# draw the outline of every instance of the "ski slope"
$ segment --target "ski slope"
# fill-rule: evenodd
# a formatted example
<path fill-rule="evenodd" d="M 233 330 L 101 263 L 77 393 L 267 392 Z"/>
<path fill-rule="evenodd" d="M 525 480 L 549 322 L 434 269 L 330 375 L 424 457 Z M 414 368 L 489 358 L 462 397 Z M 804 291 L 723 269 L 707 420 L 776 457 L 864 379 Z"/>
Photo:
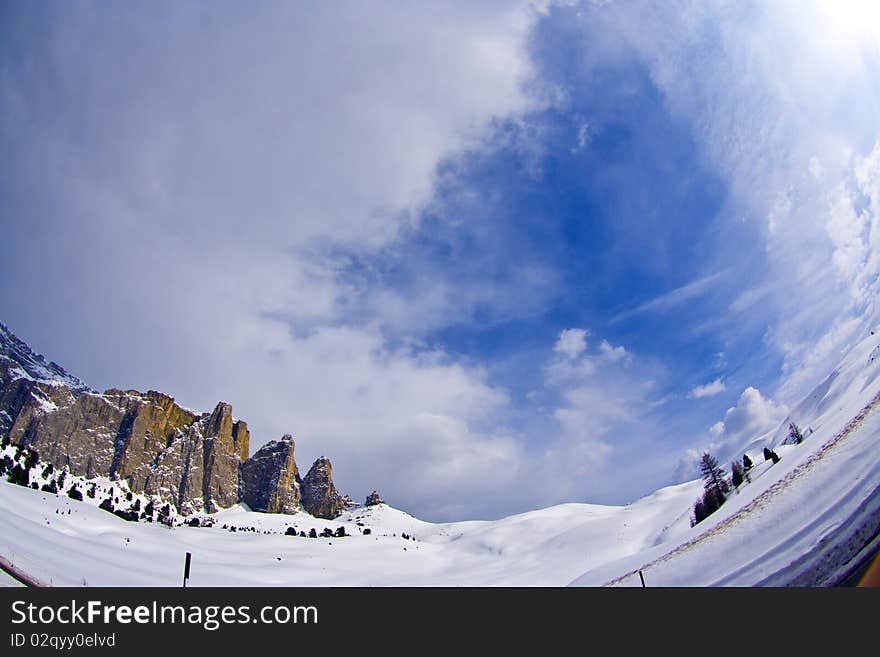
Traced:
<path fill-rule="evenodd" d="M 435 524 L 426 522 L 386 505 L 357 508 L 330 522 L 303 514 L 287 515 L 254 513 L 242 505 L 214 514 L 214 527 L 195 527 L 127 522 L 97 507 L 98 499 L 81 501 L 0 481 L 0 555 L 39 580 L 62 586 L 180 586 L 185 552 L 193 553 L 191 586 L 522 586 L 607 585 L 640 586 L 639 569 L 649 586 L 821 585 L 829 583 L 852 566 L 860 550 L 876 539 L 880 516 L 880 340 L 873 336 L 855 346 L 822 384 L 793 409 L 791 416 L 808 436 L 801 445 L 786 445 L 788 419 L 772 432 L 755 438 L 745 447 L 755 464 L 750 479 L 715 513 L 694 528 L 690 526 L 692 505 L 703 489 L 700 480 L 667 487 L 624 507 L 567 503 L 498 520 Z M 313 538 L 284 535 L 290 526 L 299 531 L 345 528 L 346 537 Z M 778 464 L 763 461 L 762 446 L 773 447 L 782 458 Z"/>

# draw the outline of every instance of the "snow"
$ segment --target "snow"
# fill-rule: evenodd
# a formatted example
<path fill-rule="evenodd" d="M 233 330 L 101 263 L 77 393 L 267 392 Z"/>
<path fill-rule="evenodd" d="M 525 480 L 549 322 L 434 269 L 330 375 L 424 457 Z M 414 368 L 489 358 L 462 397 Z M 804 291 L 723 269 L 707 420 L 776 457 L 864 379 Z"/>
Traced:
<path fill-rule="evenodd" d="M 744 445 L 754 463 L 750 478 L 718 511 L 691 528 L 692 504 L 702 491 L 700 480 L 667 487 L 624 507 L 570 503 L 495 520 L 435 524 L 426 522 L 385 504 L 353 509 L 331 522 L 307 515 L 258 514 L 241 505 L 215 513 L 213 527 L 166 526 L 160 523 L 128 522 L 96 507 L 102 496 L 82 502 L 0 481 L 0 554 L 33 576 L 60 586 L 180 586 L 185 552 L 193 553 L 191 586 L 522 586 L 607 585 L 640 586 L 639 569 L 649 586 L 737 586 L 812 581 L 815 572 L 834 573 L 846 568 L 849 560 L 872 536 L 863 534 L 880 521 L 880 367 L 878 339 L 872 336 L 854 347 L 830 376 L 797 406 L 779 428 Z M 301 531 L 344 528 L 349 536 L 316 539 L 283 534 L 290 525 Z M 783 445 L 790 421 L 796 421 L 807 436 L 801 445 Z M 782 457 L 779 463 L 764 462 L 761 447 L 770 446 Z M 122 483 L 102 479 L 101 487 L 124 491 Z M 65 489 L 78 479 L 67 474 Z M 833 559 L 823 556 L 834 547 Z"/>
<path fill-rule="evenodd" d="M 82 392 L 90 389 L 80 379 L 68 373 L 54 362 L 46 362 L 45 358 L 41 355 L 33 353 L 30 347 L 19 339 L 4 325 L 0 322 L 0 361 L 7 361 L 10 375 L 14 378 L 23 378 L 41 382 L 50 385 L 63 385 L 76 392 Z"/>
<path fill-rule="evenodd" d="M 43 413 L 51 413 L 57 411 L 58 409 L 57 405 L 52 401 L 48 399 L 41 394 L 37 394 L 36 392 L 32 392 L 31 395 L 37 402 L 40 408 Z"/>

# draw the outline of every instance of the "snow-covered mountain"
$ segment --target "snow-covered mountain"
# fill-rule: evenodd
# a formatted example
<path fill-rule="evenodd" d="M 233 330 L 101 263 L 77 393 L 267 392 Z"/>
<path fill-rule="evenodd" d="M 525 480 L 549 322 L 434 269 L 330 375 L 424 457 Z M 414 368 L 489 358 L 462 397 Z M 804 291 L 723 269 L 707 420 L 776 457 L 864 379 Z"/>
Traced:
<path fill-rule="evenodd" d="M 564 504 L 496 520 L 437 524 L 425 522 L 384 504 L 354 508 L 329 521 L 303 513 L 257 513 L 240 504 L 210 515 L 214 525 L 193 527 L 181 523 L 129 522 L 98 507 L 98 497 L 75 501 L 64 492 L 77 480 L 69 476 L 57 494 L 0 481 L 0 521 L 6 529 L 0 539 L 0 556 L 37 579 L 56 585 L 179 585 L 183 554 L 193 552 L 192 585 L 382 585 L 539 585 L 641 585 L 640 571 L 648 586 L 763 585 L 824 585 L 836 583 L 877 546 L 880 510 L 880 338 L 873 335 L 853 347 L 824 382 L 795 407 L 779 428 L 744 445 L 754 464 L 749 478 L 718 511 L 691 527 L 692 505 L 703 489 L 699 480 L 665 488 L 627 506 Z M 800 445 L 786 444 L 789 420 L 797 422 L 807 436 Z M 766 445 L 782 457 L 776 465 L 761 456 Z M 119 482 L 100 479 L 98 486 L 119 486 Z"/>

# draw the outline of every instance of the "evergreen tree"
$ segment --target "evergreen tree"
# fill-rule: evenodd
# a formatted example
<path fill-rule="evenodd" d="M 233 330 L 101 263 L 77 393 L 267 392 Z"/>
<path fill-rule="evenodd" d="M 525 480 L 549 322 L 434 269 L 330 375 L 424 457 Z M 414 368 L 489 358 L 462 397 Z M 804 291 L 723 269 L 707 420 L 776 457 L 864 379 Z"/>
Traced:
<path fill-rule="evenodd" d="M 772 459 L 772 453 L 770 449 L 766 447 L 763 450 L 763 454 L 765 462 Z"/>
<path fill-rule="evenodd" d="M 716 459 L 708 453 L 704 452 L 701 457 L 700 468 L 705 490 L 712 490 L 722 504 L 729 489 L 725 472 L 719 465 Z"/>
<path fill-rule="evenodd" d="M 742 484 L 744 479 L 743 474 L 744 472 L 742 464 L 738 461 L 733 461 L 731 464 L 731 482 L 734 487 L 738 487 Z"/>
<path fill-rule="evenodd" d="M 747 454 L 744 454 L 742 459 L 743 463 L 743 468 L 745 472 L 749 471 L 753 466 L 753 464 Z"/>
<path fill-rule="evenodd" d="M 796 444 L 801 444 L 803 440 L 803 436 L 798 426 L 793 421 L 789 425 L 789 442 Z"/>
<path fill-rule="evenodd" d="M 704 484 L 704 492 L 702 498 L 697 500 L 694 505 L 694 516 L 692 520 L 692 526 L 700 522 L 720 507 L 725 501 L 725 494 L 729 491 L 729 487 L 724 470 L 719 466 L 717 460 L 709 454 L 705 452 L 701 455 L 700 468 Z"/>

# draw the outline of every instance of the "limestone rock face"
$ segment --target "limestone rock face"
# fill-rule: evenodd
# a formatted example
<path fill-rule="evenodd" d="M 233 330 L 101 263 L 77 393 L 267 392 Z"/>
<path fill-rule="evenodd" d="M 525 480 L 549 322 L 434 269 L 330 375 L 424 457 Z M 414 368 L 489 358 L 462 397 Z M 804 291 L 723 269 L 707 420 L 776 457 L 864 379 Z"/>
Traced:
<path fill-rule="evenodd" d="M 110 389 L 102 394 L 95 393 L 54 363 L 47 364 L 0 324 L 0 434 L 8 436 L 11 442 L 36 449 L 41 459 L 59 467 L 67 466 L 73 474 L 91 477 L 102 475 L 127 480 L 133 491 L 157 495 L 172 503 L 183 513 L 231 506 L 239 501 L 239 465 L 248 452 L 249 434 L 245 423 L 233 420 L 231 405 L 220 402 L 211 414 L 200 414 L 181 407 L 171 397 L 160 392 Z"/>
<path fill-rule="evenodd" d="M 370 495 L 368 495 L 365 501 L 365 506 L 373 506 L 385 503 L 381 497 L 378 492 L 374 490 Z"/>
<path fill-rule="evenodd" d="M 295 443 L 289 434 L 284 436 L 278 441 L 272 441 L 263 446 L 251 457 L 242 464 L 241 473 L 241 500 L 253 510 L 272 513 L 294 513 L 299 510 L 301 498 L 300 486 L 301 482 L 299 473 L 294 457 Z"/>
<path fill-rule="evenodd" d="M 99 476 L 127 480 L 132 491 L 156 496 L 175 505 L 180 513 L 211 512 L 244 501 L 254 510 L 275 513 L 295 513 L 300 507 L 317 517 L 332 519 L 354 503 L 346 496 L 341 496 L 333 484 L 331 462 L 323 457 L 316 461 L 302 481 L 294 457 L 294 440 L 288 435 L 264 446 L 248 459 L 250 436 L 246 422 L 234 420 L 231 405 L 220 401 L 211 413 L 199 413 L 180 406 L 173 398 L 161 392 L 111 389 L 99 394 L 55 363 L 48 363 L 0 323 L 0 437 L 9 437 L 11 442 L 34 449 L 42 460 L 88 478 Z"/>
<path fill-rule="evenodd" d="M 302 505 L 307 512 L 314 516 L 329 519 L 336 517 L 345 510 L 345 501 L 336 489 L 332 479 L 332 466 L 328 458 L 322 457 L 315 461 L 302 481 Z"/>

